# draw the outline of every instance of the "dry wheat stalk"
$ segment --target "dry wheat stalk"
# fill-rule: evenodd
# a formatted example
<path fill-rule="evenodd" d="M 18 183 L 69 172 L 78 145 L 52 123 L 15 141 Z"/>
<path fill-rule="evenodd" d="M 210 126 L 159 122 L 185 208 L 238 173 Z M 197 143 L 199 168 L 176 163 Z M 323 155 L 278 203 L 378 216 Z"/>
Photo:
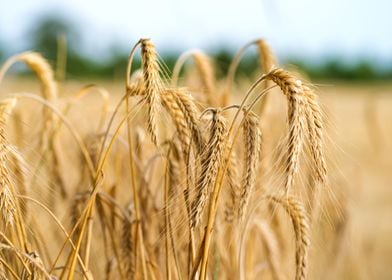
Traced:
<path fill-rule="evenodd" d="M 279 274 L 279 253 L 277 240 L 271 227 L 266 223 L 262 221 L 258 221 L 255 223 L 261 234 L 262 242 L 266 251 L 267 256 L 269 265 L 273 279 L 277 280 L 282 279 L 281 274 L 280 272 Z"/>
<path fill-rule="evenodd" d="M 130 84 L 128 85 L 126 85 L 127 93 L 130 96 L 139 96 L 144 94 L 144 81 L 143 74 L 142 70 L 139 69 L 133 73 L 130 79 Z"/>
<path fill-rule="evenodd" d="M 202 155 L 201 170 L 197 183 L 196 190 L 197 194 L 192 206 L 192 227 L 196 226 L 200 220 L 203 210 L 207 203 L 208 196 L 214 183 L 215 182 L 219 166 L 222 162 L 222 157 L 224 149 L 224 142 L 227 135 L 227 129 L 225 120 L 220 111 L 214 109 L 211 124 L 211 131 L 209 140 L 207 144 L 205 154 Z"/>
<path fill-rule="evenodd" d="M 70 214 L 71 222 L 71 226 L 75 226 L 78 222 L 79 219 L 82 214 L 82 210 L 81 212 L 82 207 L 85 203 L 88 198 L 89 192 L 87 191 L 83 192 L 81 192 L 76 194 L 73 198 L 71 202 L 71 206 L 70 209 L 71 213 Z M 78 228 L 75 230 L 77 234 L 79 232 L 79 228 Z"/>
<path fill-rule="evenodd" d="M 245 111 L 244 114 L 245 114 L 243 122 L 243 131 L 245 146 L 245 161 L 243 181 L 242 183 L 241 190 L 239 209 L 239 218 L 242 219 L 244 218 L 249 201 L 254 188 L 255 181 L 260 159 L 261 141 L 261 134 L 258 116 L 253 112 L 249 111 Z"/>

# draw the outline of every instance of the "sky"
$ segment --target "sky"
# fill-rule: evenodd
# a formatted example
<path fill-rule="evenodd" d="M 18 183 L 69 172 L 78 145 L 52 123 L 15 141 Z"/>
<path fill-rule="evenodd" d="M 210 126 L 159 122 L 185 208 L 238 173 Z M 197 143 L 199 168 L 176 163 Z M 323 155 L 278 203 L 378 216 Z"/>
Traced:
<path fill-rule="evenodd" d="M 190 48 L 209 49 L 222 45 L 237 48 L 255 38 L 266 38 L 279 55 L 284 56 L 290 55 L 302 58 L 316 59 L 333 53 L 347 59 L 365 57 L 383 62 L 388 61 L 392 62 L 392 0 L 222 0 L 141 0 L 137 1 L 125 0 L 63 0 L 0 0 L 0 40 L 4 41 L 16 51 L 24 48 L 26 31 L 36 24 L 38 17 L 45 14 L 63 14 L 71 19 L 81 30 L 84 51 L 102 54 L 115 43 L 125 48 L 134 44 L 141 37 L 151 37 L 158 49 L 166 50 L 171 49 L 182 51 Z"/>

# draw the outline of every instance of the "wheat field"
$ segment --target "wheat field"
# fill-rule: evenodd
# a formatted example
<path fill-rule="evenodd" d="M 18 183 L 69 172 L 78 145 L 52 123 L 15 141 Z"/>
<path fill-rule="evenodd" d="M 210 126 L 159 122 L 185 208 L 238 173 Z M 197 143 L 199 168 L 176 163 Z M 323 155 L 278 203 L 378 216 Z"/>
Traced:
<path fill-rule="evenodd" d="M 248 43 L 239 51 L 224 78 L 217 78 L 212 60 L 202 51 L 187 52 L 180 56 L 172 73 L 168 72 L 151 39 L 142 39 L 132 48 L 127 70 L 120 81 L 57 81 L 52 66 L 40 54 L 32 52 L 23 53 L 10 58 L 0 67 L 0 173 L 1 179 L 0 194 L 1 220 L 0 279 L 389 279 L 392 275 L 388 260 L 392 259 L 392 235 L 391 145 L 388 139 L 392 133 L 391 84 L 337 84 L 333 82 L 313 84 L 301 73 L 279 64 L 266 41 L 259 40 Z M 260 67 L 255 76 L 238 78 L 235 73 L 242 56 L 251 47 L 257 47 Z M 18 78 L 9 69 L 23 62 L 36 77 Z M 141 56 L 141 65 L 132 64 L 134 56 Z"/>

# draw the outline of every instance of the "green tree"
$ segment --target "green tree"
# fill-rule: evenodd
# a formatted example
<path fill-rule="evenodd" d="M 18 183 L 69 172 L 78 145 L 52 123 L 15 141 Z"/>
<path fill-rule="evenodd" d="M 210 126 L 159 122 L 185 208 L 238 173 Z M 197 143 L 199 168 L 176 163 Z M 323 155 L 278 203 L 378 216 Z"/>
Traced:
<path fill-rule="evenodd" d="M 59 36 L 65 36 L 67 39 L 67 43 L 69 52 L 73 52 L 75 44 L 79 38 L 78 30 L 66 19 L 60 16 L 56 15 L 44 15 L 39 19 L 37 24 L 33 28 L 28 31 L 28 38 L 31 43 L 31 48 L 43 54 L 47 58 L 54 61 L 57 55 L 58 40 Z"/>

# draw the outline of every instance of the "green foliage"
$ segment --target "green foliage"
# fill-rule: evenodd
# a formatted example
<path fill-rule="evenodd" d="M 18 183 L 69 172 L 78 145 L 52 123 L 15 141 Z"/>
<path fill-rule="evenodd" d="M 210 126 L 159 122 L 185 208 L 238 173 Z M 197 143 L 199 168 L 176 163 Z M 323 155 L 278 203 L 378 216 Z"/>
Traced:
<path fill-rule="evenodd" d="M 375 81 L 388 80 L 392 79 L 392 68 L 382 70 L 375 67 L 373 63 L 368 60 L 362 60 L 356 63 L 352 64 L 342 63 L 343 60 L 338 57 L 333 57 L 328 59 L 322 63 L 318 64 L 312 63 L 305 63 L 302 61 L 296 60 L 292 60 L 288 63 L 295 65 L 300 69 L 309 75 L 310 78 L 314 80 L 336 80 L 359 81 Z"/>
<path fill-rule="evenodd" d="M 96 57 L 83 55 L 80 51 L 80 36 L 77 27 L 66 19 L 58 15 L 44 15 L 38 22 L 27 34 L 31 49 L 40 52 L 54 65 L 57 59 L 58 39 L 60 35 L 65 36 L 67 41 L 67 76 L 78 78 L 88 77 L 109 78 L 118 77 L 122 78 L 127 64 L 128 54 L 127 50 L 119 48 L 112 48 L 110 55 L 110 59 L 97 63 Z M 323 63 L 309 63 L 299 60 L 290 60 L 288 62 L 293 64 L 310 76 L 311 80 L 347 80 L 352 81 L 367 80 L 383 80 L 392 79 L 392 67 L 385 70 L 381 70 L 377 68 L 368 60 L 359 61 L 358 63 L 350 65 L 341 62 L 344 60 L 336 56 L 325 60 Z M 220 78 L 226 74 L 234 55 L 233 51 L 226 48 L 219 48 L 212 57 L 214 59 L 217 70 L 217 74 Z M 254 75 L 255 71 L 259 71 L 259 65 L 256 53 L 245 55 L 242 59 L 237 71 L 237 77 Z M 171 72 L 179 55 L 178 53 L 168 52 L 160 54 L 169 72 Z M 0 62 L 4 57 L 4 50 L 0 39 Z M 135 57 L 135 64 L 141 63 L 139 59 Z"/>
<path fill-rule="evenodd" d="M 38 23 L 31 29 L 27 33 L 27 37 L 30 42 L 30 45 L 32 49 L 42 53 L 47 59 L 55 61 L 57 57 L 57 53 L 58 41 L 59 36 L 65 36 L 67 39 L 68 48 L 69 52 L 73 53 L 77 53 L 75 46 L 79 36 L 77 29 L 69 22 L 64 18 L 57 15 L 52 15 L 48 16 L 45 16 L 38 20 Z"/>

